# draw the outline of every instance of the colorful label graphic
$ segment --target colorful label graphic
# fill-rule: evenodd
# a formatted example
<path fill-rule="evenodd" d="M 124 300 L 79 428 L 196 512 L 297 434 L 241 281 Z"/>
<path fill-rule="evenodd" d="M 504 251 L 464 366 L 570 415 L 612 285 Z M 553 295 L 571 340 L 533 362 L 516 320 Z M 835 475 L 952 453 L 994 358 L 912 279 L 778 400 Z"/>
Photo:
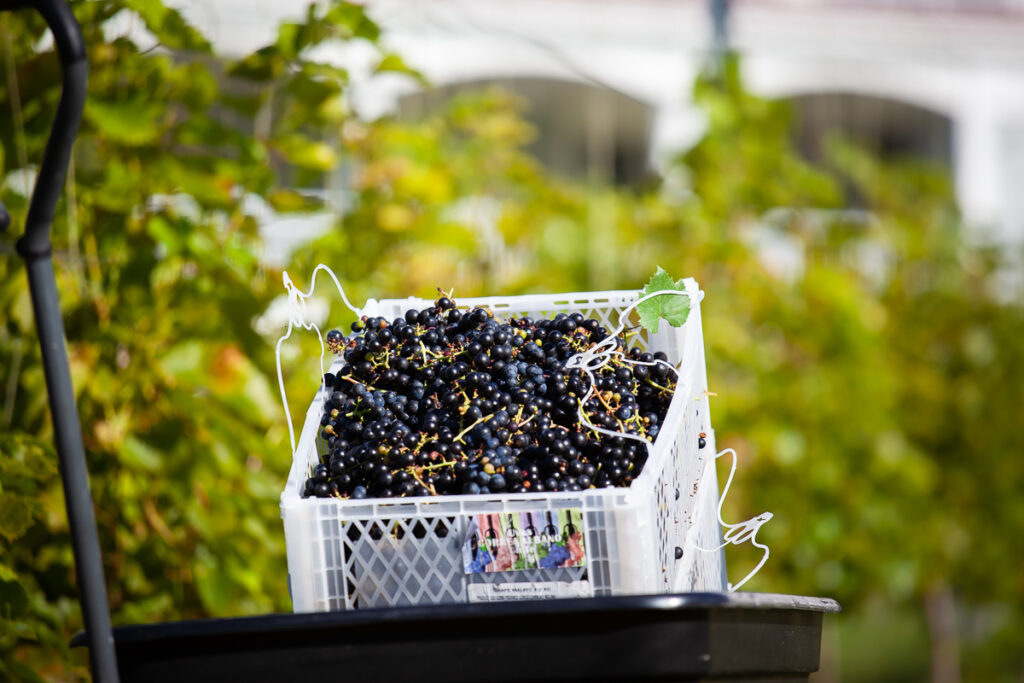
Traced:
<path fill-rule="evenodd" d="M 505 513 L 480 514 L 472 518 L 463 548 L 464 566 L 466 574 L 518 571 L 541 568 L 547 569 L 586 567 L 585 536 L 582 524 L 582 516 L 579 510 L 563 508 L 555 510 L 542 510 Z"/>

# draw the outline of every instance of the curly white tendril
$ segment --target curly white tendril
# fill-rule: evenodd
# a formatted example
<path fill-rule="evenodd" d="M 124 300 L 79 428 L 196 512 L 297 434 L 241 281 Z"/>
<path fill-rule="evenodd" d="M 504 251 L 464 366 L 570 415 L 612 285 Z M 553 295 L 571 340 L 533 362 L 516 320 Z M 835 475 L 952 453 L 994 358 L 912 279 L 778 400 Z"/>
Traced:
<path fill-rule="evenodd" d="M 749 540 L 752 546 L 763 550 L 762 558 L 758 563 L 742 580 L 735 584 L 728 583 L 728 591 L 735 591 L 755 576 L 767 561 L 770 555 L 769 547 L 757 541 L 756 534 L 763 525 L 773 518 L 773 513 L 769 512 L 762 513 L 746 521 L 735 524 L 727 524 L 722 517 L 722 509 L 737 469 L 737 455 L 735 449 L 729 448 L 723 450 L 716 455 L 716 460 L 726 453 L 732 454 L 732 462 L 729 475 L 721 493 L 718 508 L 718 520 L 722 528 L 726 530 L 722 537 L 723 542 L 712 548 L 703 548 L 691 541 L 690 546 L 697 550 L 704 552 L 716 552 L 730 544 L 737 545 Z"/>
<path fill-rule="evenodd" d="M 306 300 L 311 297 L 315 288 L 317 274 L 321 271 L 325 271 L 335 284 L 344 304 L 359 318 L 363 315 L 362 311 L 350 303 L 337 277 L 329 267 L 320 263 L 313 271 L 309 291 L 303 292 L 294 285 L 287 271 L 283 271 L 282 280 L 288 297 L 287 301 L 289 318 L 287 331 L 279 339 L 276 345 L 276 353 L 277 373 L 281 398 L 288 426 L 293 455 L 296 449 L 294 429 L 286 394 L 281 361 L 281 349 L 283 344 L 291 335 L 294 328 L 299 327 L 303 329 L 315 331 L 320 343 L 321 388 L 323 388 L 325 346 L 320 329 L 315 323 L 306 319 L 307 309 Z"/>
<path fill-rule="evenodd" d="M 594 425 L 584 409 L 585 405 L 595 393 L 596 383 L 595 373 L 616 358 L 625 363 L 646 366 L 663 365 L 678 372 L 678 368 L 670 363 L 656 359 L 649 362 L 633 360 L 625 356 L 619 349 L 619 335 L 623 333 L 629 320 L 629 314 L 641 303 L 657 296 L 668 295 L 687 296 L 693 304 L 694 295 L 687 291 L 671 290 L 661 290 L 642 296 L 618 314 L 618 327 L 601 341 L 567 359 L 565 363 L 565 370 L 580 369 L 589 379 L 588 391 L 580 401 L 578 409 L 578 417 L 581 423 L 593 431 L 613 437 L 622 437 L 644 442 L 650 451 L 652 447 L 650 440 L 643 436 L 624 432 L 618 432 Z M 699 292 L 696 296 L 696 303 L 703 297 Z"/>

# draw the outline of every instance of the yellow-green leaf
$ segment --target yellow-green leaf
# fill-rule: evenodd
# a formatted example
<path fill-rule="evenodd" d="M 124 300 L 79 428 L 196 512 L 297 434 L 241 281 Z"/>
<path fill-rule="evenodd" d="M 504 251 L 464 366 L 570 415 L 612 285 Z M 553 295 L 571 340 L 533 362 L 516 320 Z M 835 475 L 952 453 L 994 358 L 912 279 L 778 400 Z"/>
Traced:
<path fill-rule="evenodd" d="M 154 141 L 160 134 L 160 118 L 165 108 L 158 103 L 150 103 L 139 97 L 128 101 L 113 102 L 91 99 L 87 99 L 84 117 L 99 133 L 114 142 L 130 145 L 142 145 Z"/>
<path fill-rule="evenodd" d="M 328 171 L 337 163 L 337 154 L 331 146 L 323 142 L 314 141 L 297 134 L 282 137 L 276 140 L 276 147 L 288 161 L 298 166 L 318 171 Z"/>
<path fill-rule="evenodd" d="M 151 446 L 140 440 L 132 436 L 126 436 L 123 441 L 120 449 L 122 460 L 125 464 L 133 465 L 151 471 L 156 470 L 160 467 L 162 459 L 160 452 Z"/>
<path fill-rule="evenodd" d="M 34 512 L 32 502 L 20 496 L 6 495 L 0 499 L 0 534 L 11 542 L 22 536 L 32 525 L 34 521 Z"/>

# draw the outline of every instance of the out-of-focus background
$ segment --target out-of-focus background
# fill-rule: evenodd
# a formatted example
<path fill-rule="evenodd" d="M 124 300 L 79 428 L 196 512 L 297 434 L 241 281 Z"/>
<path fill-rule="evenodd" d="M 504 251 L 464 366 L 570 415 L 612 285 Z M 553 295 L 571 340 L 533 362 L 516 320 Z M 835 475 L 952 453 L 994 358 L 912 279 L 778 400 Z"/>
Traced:
<path fill-rule="evenodd" d="M 748 589 L 837 597 L 846 611 L 827 621 L 818 681 L 1024 681 L 1024 456 L 1020 425 L 1024 408 L 1024 3 L 1019 0 L 503 0 L 376 0 L 363 5 L 252 0 L 95 0 L 71 3 L 86 35 L 91 69 L 89 101 L 54 230 L 59 286 L 116 624 L 290 610 L 278 499 L 290 462 L 287 430 L 276 392 L 274 344 L 288 322 L 280 275 L 285 267 L 302 289 L 317 262 L 333 267 L 353 301 L 455 290 L 456 296 L 641 287 L 657 265 L 700 282 L 718 444 L 737 448 L 742 464 L 725 519 L 775 513 L 761 535 L 773 547 L 770 561 Z M 57 62 L 39 19 L 25 12 L 0 16 L 0 197 L 15 218 L 14 232 L 0 241 L 0 679 L 71 680 L 88 675 L 81 652 L 69 652 L 67 640 L 81 626 L 39 355 L 24 274 L 13 248 L 59 92 Z M 286 380 L 296 421 L 318 383 L 316 339 L 307 334 L 285 347 Z M 325 287 L 309 314 L 329 326 L 347 326 L 352 316 Z M 728 554 L 731 575 L 741 577 L 759 558 L 741 546 Z"/>

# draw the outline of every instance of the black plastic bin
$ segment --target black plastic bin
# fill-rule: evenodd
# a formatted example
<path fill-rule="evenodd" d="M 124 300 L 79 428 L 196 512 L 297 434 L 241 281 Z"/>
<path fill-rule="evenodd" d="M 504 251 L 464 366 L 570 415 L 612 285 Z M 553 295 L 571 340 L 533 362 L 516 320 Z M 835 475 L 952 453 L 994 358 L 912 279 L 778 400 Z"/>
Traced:
<path fill-rule="evenodd" d="M 741 593 L 696 593 L 686 594 L 396 608 L 194 621 L 114 628 L 121 681 L 217 683 L 233 678 L 251 683 L 263 681 L 317 680 L 450 682 L 501 681 L 804 681 L 818 668 L 823 615 L 840 611 L 834 600 L 771 594 Z"/>

